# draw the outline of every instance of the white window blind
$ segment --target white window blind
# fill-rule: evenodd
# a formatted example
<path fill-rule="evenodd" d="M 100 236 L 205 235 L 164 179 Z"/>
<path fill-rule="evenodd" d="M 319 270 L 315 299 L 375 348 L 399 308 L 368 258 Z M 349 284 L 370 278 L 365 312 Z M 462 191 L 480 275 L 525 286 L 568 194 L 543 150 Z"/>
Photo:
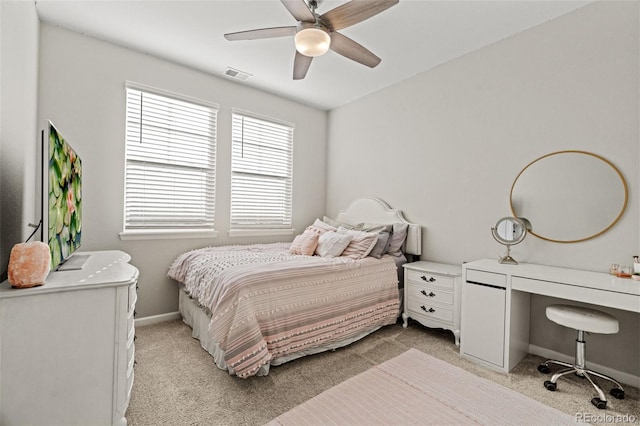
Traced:
<path fill-rule="evenodd" d="M 162 95 L 127 85 L 126 122 L 125 217 L 124 230 L 150 230 L 167 231 L 200 229 L 213 230 L 214 224 L 215 190 L 215 165 L 217 110 L 215 106 Z"/>
<path fill-rule="evenodd" d="M 292 217 L 292 195 L 293 125 L 280 123 L 243 113 L 233 112 L 232 117 L 232 170 L 231 193 L 231 229 L 291 229 Z"/>

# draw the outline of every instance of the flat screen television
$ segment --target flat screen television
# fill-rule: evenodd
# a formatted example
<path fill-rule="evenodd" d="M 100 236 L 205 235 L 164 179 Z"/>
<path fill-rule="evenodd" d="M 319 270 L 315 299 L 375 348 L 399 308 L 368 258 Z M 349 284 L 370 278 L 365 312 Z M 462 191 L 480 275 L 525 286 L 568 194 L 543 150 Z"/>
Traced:
<path fill-rule="evenodd" d="M 72 255 L 81 247 L 82 233 L 82 162 L 76 152 L 50 121 L 49 121 L 46 140 L 44 131 L 42 140 L 43 178 L 42 188 L 43 192 L 42 217 L 43 242 L 48 244 L 51 255 L 51 270 L 81 269 L 89 256 Z"/>

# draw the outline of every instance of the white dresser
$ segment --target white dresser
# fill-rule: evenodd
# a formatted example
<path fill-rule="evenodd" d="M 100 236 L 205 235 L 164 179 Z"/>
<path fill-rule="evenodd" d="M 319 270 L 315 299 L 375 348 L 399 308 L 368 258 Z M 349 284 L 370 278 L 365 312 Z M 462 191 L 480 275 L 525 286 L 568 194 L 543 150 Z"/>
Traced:
<path fill-rule="evenodd" d="M 460 343 L 460 324 L 461 280 L 462 270 L 461 266 L 423 261 L 419 261 L 404 264 L 404 312 L 402 316 L 404 322 L 403 327 L 407 327 L 409 317 L 427 327 L 447 329 L 453 332 L 456 345 Z"/>
<path fill-rule="evenodd" d="M 7 281 L 0 284 L 0 425 L 126 425 L 125 412 L 128 405 L 134 378 L 134 311 L 138 270 L 129 264 L 130 256 L 122 251 L 83 252 L 90 256 L 83 269 L 50 273 L 44 286 L 22 289 L 12 289 Z"/>

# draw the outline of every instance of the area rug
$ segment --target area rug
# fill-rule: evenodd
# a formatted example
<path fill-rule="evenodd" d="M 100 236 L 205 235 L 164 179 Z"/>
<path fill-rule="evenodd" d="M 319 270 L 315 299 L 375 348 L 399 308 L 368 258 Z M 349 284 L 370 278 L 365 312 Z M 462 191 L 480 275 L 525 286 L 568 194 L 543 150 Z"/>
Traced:
<path fill-rule="evenodd" d="M 404 353 L 343 382 L 272 420 L 269 426 L 340 425 L 461 425 L 473 424 L 488 425 L 556 425 L 577 423 L 573 417 L 500 385 L 482 378 L 415 349 L 410 349 Z"/>

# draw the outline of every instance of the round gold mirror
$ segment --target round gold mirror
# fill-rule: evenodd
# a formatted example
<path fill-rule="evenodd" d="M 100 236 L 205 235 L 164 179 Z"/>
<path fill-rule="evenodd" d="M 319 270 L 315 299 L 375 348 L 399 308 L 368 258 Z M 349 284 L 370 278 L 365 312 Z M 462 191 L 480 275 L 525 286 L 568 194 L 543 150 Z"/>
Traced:
<path fill-rule="evenodd" d="M 615 225 L 625 211 L 628 198 L 628 190 L 626 182 L 620 171 L 609 161 L 598 155 L 583 151 L 560 151 L 545 155 L 529 163 L 518 175 L 513 183 L 510 194 L 511 212 L 517 217 L 527 217 L 535 227 L 531 234 L 548 241 L 567 243 L 579 242 L 599 236 Z"/>

